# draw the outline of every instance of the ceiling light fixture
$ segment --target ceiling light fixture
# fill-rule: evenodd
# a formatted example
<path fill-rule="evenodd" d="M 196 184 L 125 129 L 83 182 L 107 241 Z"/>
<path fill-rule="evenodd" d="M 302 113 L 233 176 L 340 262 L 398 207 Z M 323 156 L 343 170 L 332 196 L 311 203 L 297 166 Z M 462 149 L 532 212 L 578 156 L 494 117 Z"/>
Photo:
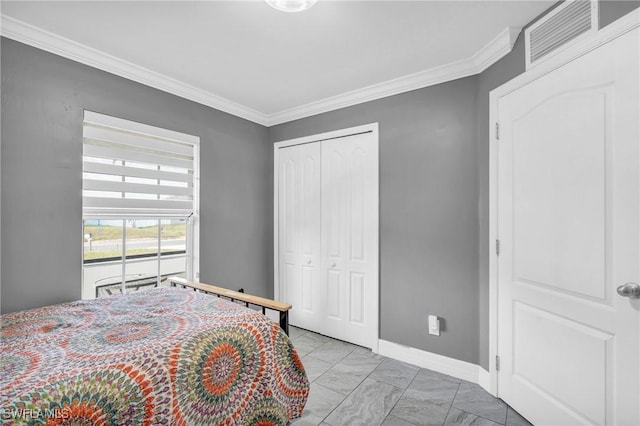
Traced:
<path fill-rule="evenodd" d="M 300 12 L 306 10 L 310 8 L 315 4 L 317 0 L 265 0 L 270 6 L 278 10 L 291 13 L 292 12 Z"/>

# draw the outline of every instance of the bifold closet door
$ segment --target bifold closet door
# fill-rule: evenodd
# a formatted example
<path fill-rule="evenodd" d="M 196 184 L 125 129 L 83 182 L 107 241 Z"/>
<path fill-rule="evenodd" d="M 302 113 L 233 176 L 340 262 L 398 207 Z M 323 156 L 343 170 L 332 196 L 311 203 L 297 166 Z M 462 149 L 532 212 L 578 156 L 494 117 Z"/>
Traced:
<path fill-rule="evenodd" d="M 361 134 L 278 148 L 278 275 L 281 300 L 292 304 L 290 324 L 370 348 L 377 347 L 377 323 L 378 278 L 377 273 L 378 243 L 378 152 L 377 137 L 368 132 Z"/>
<path fill-rule="evenodd" d="M 363 346 L 373 348 L 377 337 L 377 312 L 374 312 L 378 295 L 377 259 L 378 253 L 377 228 L 378 220 L 378 143 L 369 133 L 322 141 L 322 163 L 321 184 L 322 188 L 321 223 L 322 264 L 320 278 L 326 297 L 326 317 L 324 325 L 325 334 Z"/>
<path fill-rule="evenodd" d="M 319 274 L 320 262 L 320 191 L 321 187 L 320 176 L 321 170 L 320 143 L 302 144 L 279 149 L 278 204 L 278 229 L 279 273 L 282 299 L 293 305 L 290 315 L 290 324 L 308 329 L 321 330 L 324 322 L 326 301 L 325 293 L 321 291 Z"/>

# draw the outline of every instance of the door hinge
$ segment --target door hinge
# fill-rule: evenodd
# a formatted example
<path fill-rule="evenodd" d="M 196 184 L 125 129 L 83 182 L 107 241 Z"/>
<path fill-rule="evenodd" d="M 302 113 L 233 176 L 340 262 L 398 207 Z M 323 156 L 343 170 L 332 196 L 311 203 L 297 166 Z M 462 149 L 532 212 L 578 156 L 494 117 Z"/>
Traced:
<path fill-rule="evenodd" d="M 498 356 L 496 356 L 495 363 L 496 371 L 500 371 L 500 357 Z"/>
<path fill-rule="evenodd" d="M 496 242 L 496 255 L 498 255 L 499 257 L 500 251 L 500 240 L 497 239 Z"/>
<path fill-rule="evenodd" d="M 496 122 L 495 125 L 495 134 L 496 140 L 499 140 L 500 138 L 500 127 L 498 122 Z"/>

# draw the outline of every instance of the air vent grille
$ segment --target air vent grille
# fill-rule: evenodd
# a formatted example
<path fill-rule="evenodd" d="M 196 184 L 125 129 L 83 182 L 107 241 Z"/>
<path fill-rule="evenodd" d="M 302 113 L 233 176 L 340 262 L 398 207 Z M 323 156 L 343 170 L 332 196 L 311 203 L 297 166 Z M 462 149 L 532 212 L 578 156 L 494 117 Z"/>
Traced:
<path fill-rule="evenodd" d="M 580 0 L 567 1 L 542 18 L 525 31 L 527 53 L 527 69 L 551 53 L 577 39 L 581 36 L 597 29 L 597 1 Z"/>

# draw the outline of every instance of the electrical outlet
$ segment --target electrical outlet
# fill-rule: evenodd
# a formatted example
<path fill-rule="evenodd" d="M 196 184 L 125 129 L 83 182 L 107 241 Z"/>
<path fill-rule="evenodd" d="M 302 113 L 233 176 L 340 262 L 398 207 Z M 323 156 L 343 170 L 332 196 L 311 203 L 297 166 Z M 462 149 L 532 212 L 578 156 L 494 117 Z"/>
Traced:
<path fill-rule="evenodd" d="M 428 318 L 428 330 L 429 334 L 439 336 L 440 334 L 440 321 L 438 317 L 434 315 L 429 315 Z"/>

